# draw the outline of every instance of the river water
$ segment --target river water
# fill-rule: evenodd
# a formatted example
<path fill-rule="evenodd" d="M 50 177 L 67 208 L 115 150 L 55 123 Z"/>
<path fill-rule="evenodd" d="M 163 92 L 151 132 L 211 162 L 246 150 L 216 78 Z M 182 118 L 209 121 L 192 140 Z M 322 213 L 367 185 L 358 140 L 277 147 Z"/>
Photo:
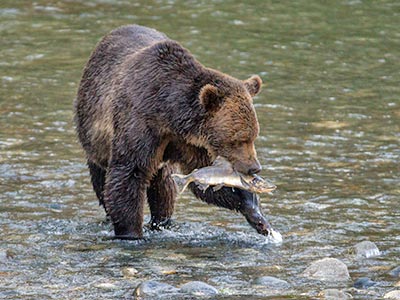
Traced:
<path fill-rule="evenodd" d="M 399 280 L 388 275 L 389 271 L 400 264 L 400 100 L 400 4 L 397 0 L 273 1 L 125 1 L 102 0 L 90 1 L 27 1 L 1 0 L 0 8 L 0 299 L 131 299 L 134 288 L 142 281 L 155 280 L 179 287 L 187 281 L 200 280 L 217 287 L 219 294 L 212 299 L 315 299 L 324 288 L 332 287 L 347 291 L 356 299 L 377 299 L 394 287 Z M 145 241 L 111 241 L 112 230 L 92 191 L 83 153 L 74 134 L 72 104 L 84 64 L 98 40 L 114 27 L 134 23 L 156 28 L 182 43 L 205 65 L 243 79 L 255 73 L 264 78 L 263 92 L 254 100 L 261 128 L 256 145 L 263 168 L 261 175 L 269 178 L 279 187 L 271 196 L 261 196 L 262 208 L 274 228 L 282 233 L 284 240 L 281 245 L 270 244 L 250 227 L 240 214 L 203 204 L 188 192 L 180 196 L 171 229 L 160 232 L 145 231 Z M 304 278 L 301 274 L 312 261 L 325 257 L 341 259 L 349 268 L 351 281 L 328 283 Z M 351 250 L 356 243 L 365 240 L 374 241 L 381 251 L 380 257 L 356 260 Z M 259 276 L 273 276 L 287 281 L 292 287 L 278 291 L 252 284 Z M 365 290 L 353 290 L 353 282 L 359 277 L 369 277 L 378 284 Z M 135 268 L 138 274 L 126 276 L 126 268 Z"/>

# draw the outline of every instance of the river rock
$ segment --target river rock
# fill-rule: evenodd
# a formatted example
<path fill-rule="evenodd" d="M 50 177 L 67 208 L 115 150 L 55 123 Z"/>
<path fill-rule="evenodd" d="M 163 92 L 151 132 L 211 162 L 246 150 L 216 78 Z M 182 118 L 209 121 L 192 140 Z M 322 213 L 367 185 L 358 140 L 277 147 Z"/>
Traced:
<path fill-rule="evenodd" d="M 282 289 L 289 288 L 290 286 L 290 284 L 286 281 L 275 277 L 269 276 L 263 276 L 257 278 L 252 282 L 254 283 L 252 284 L 265 286 L 272 289 Z"/>
<path fill-rule="evenodd" d="M 378 256 L 381 254 L 380 251 L 376 245 L 376 244 L 370 241 L 365 241 L 358 243 L 354 246 L 355 252 L 357 258 L 366 258 Z"/>
<path fill-rule="evenodd" d="M 384 299 L 400 300 L 400 290 L 394 290 L 389 292 L 384 295 Z"/>
<path fill-rule="evenodd" d="M 183 293 L 185 293 L 198 296 L 212 296 L 218 294 L 218 290 L 212 286 L 206 283 L 199 281 L 191 281 L 181 286 L 180 291 Z"/>
<path fill-rule="evenodd" d="M 97 288 L 98 288 L 106 290 L 114 290 L 118 289 L 117 285 L 113 284 L 115 283 L 107 282 L 102 282 L 104 283 L 99 283 L 94 286 Z"/>
<path fill-rule="evenodd" d="M 339 260 L 334 258 L 325 258 L 313 262 L 303 273 L 303 277 L 304 276 L 311 279 L 316 279 L 324 281 L 346 281 L 350 279 L 350 277 L 347 266 Z"/>
<path fill-rule="evenodd" d="M 151 281 L 145 281 L 138 285 L 134 292 L 134 295 L 135 299 L 152 299 L 156 296 L 161 295 L 173 293 L 176 293 L 180 290 L 173 286 L 165 283 L 149 280 Z"/>
<path fill-rule="evenodd" d="M 365 289 L 370 287 L 376 284 L 376 282 L 372 281 L 370 278 L 366 277 L 360 277 L 362 278 L 358 278 L 354 283 L 354 287 L 358 289 Z"/>
<path fill-rule="evenodd" d="M 12 251 L 7 249 L 8 250 L 2 249 L 0 249 L 0 263 L 8 259 L 12 259 L 14 258 L 16 254 Z"/>
<path fill-rule="evenodd" d="M 337 289 L 326 289 L 321 292 L 320 295 L 321 296 L 326 300 L 343 300 L 352 299 L 353 297 L 349 294 L 344 292 Z"/>
<path fill-rule="evenodd" d="M 399 266 L 395 268 L 389 272 L 389 276 L 390 275 L 394 277 L 400 277 L 400 266 Z"/>
<path fill-rule="evenodd" d="M 138 272 L 138 270 L 132 267 L 125 267 L 121 269 L 122 275 L 126 278 L 132 278 L 137 276 Z"/>
<path fill-rule="evenodd" d="M 0 249 L 0 262 L 1 262 L 5 261 L 8 257 L 7 256 L 7 252 L 4 250 Z"/>

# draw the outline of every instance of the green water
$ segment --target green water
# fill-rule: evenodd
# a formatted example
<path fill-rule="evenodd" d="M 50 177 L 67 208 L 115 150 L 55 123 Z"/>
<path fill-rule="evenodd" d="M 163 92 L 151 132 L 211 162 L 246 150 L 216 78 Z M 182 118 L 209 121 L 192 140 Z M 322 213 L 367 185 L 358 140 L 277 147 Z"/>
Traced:
<path fill-rule="evenodd" d="M 188 281 L 201 280 L 215 286 L 221 294 L 215 299 L 258 299 L 315 298 L 321 290 L 329 286 L 349 291 L 357 299 L 376 299 L 395 287 L 396 280 L 387 275 L 387 271 L 399 264 L 400 242 L 400 98 L 400 3 L 396 1 L 225 1 L 40 1 L 1 0 L 0 5 L 0 299 L 130 299 L 134 288 L 142 281 L 152 279 L 179 286 Z M 92 192 L 83 153 L 74 134 L 72 104 L 85 62 L 99 39 L 114 27 L 134 23 L 156 28 L 184 45 L 205 65 L 243 79 L 253 74 L 259 74 L 265 83 L 263 92 L 254 99 L 261 128 L 257 149 L 263 168 L 262 174 L 275 182 L 279 188 L 272 196 L 262 197 L 262 207 L 273 226 L 283 234 L 284 244 L 277 246 L 268 244 L 250 228 L 242 216 L 232 212 L 205 205 L 188 193 L 179 198 L 173 228 L 163 232 L 145 232 L 146 240 L 138 242 L 109 241 L 112 231 Z M 379 283 L 365 291 L 352 291 L 352 281 L 330 284 L 305 279 L 300 274 L 312 261 L 327 256 L 341 259 L 349 268 L 352 280 L 366 275 Z M 354 244 L 364 240 L 374 241 L 382 251 L 381 257 L 360 261 L 348 254 Z M 268 275 L 288 281 L 293 287 L 278 292 L 251 284 L 256 277 Z M 124 276 L 122 270 L 132 266 L 139 271 L 132 279 Z"/>

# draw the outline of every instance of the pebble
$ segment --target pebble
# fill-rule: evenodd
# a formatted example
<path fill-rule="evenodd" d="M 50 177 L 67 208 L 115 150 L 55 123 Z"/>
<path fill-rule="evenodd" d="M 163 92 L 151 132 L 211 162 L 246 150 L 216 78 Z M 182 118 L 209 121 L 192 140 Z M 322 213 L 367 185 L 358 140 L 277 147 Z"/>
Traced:
<path fill-rule="evenodd" d="M 206 283 L 199 281 L 191 281 L 181 286 L 180 291 L 183 293 L 185 293 L 198 296 L 211 296 L 216 295 L 218 294 L 218 290 L 212 286 Z"/>
<path fill-rule="evenodd" d="M 394 290 L 389 292 L 384 295 L 384 299 L 387 299 L 400 300 L 400 290 Z"/>
<path fill-rule="evenodd" d="M 326 289 L 321 292 L 319 296 L 321 296 L 326 300 L 343 300 L 352 299 L 353 297 L 349 294 L 344 292 L 337 289 Z"/>
<path fill-rule="evenodd" d="M 362 278 L 358 278 L 354 283 L 354 287 L 358 289 L 365 289 L 370 287 L 376 284 L 376 282 L 372 281 L 370 278 L 366 277 L 360 277 Z"/>
<path fill-rule="evenodd" d="M 178 270 L 172 269 L 164 269 L 166 270 L 162 270 L 161 273 L 163 275 L 171 275 L 179 273 L 176 271 Z"/>
<path fill-rule="evenodd" d="M 138 270 L 132 267 L 124 267 L 126 268 L 122 268 L 121 273 L 122 271 L 122 275 L 126 278 L 131 278 L 136 277 L 137 273 L 138 275 Z"/>
<path fill-rule="evenodd" d="M 0 249 L 0 262 L 2 262 L 8 259 L 13 259 L 15 257 L 15 253 L 13 251 L 6 249 L 8 250 Z"/>
<path fill-rule="evenodd" d="M 252 284 L 265 286 L 272 289 L 284 289 L 290 287 L 290 284 L 286 281 L 275 277 L 269 276 L 263 276 L 257 278 L 252 282 L 254 283 Z"/>
<path fill-rule="evenodd" d="M 151 280 L 143 282 L 137 286 L 133 294 L 134 294 L 135 299 L 141 299 L 145 298 L 153 299 L 155 296 L 173 293 L 178 293 L 179 289 L 178 289 L 171 285 L 156 281 Z"/>
<path fill-rule="evenodd" d="M 106 290 L 114 290 L 118 288 L 115 284 L 111 283 L 100 283 L 95 285 L 96 288 L 100 288 Z"/>
<path fill-rule="evenodd" d="M 400 266 L 399 266 L 395 268 L 389 272 L 389 276 L 390 275 L 394 277 L 400 277 Z"/>
<path fill-rule="evenodd" d="M 364 241 L 359 243 L 358 243 L 354 246 L 355 250 L 356 257 L 359 258 L 368 258 L 378 256 L 381 254 L 380 251 L 376 245 L 376 244 L 370 241 Z"/>
<path fill-rule="evenodd" d="M 346 281 L 350 279 L 350 277 L 347 266 L 339 260 L 334 258 L 325 258 L 312 262 L 311 265 L 303 272 L 303 276 L 312 279 L 316 279 L 324 281 Z"/>

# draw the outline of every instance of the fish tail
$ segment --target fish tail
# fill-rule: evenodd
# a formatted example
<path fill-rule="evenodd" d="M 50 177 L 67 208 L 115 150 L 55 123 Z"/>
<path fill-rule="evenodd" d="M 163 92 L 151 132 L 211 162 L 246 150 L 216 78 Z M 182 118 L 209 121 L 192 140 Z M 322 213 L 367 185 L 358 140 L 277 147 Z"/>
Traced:
<path fill-rule="evenodd" d="M 183 193 L 189 184 L 190 183 L 189 176 L 180 174 L 172 174 L 171 176 L 175 182 L 178 188 L 178 190 L 180 194 Z"/>

